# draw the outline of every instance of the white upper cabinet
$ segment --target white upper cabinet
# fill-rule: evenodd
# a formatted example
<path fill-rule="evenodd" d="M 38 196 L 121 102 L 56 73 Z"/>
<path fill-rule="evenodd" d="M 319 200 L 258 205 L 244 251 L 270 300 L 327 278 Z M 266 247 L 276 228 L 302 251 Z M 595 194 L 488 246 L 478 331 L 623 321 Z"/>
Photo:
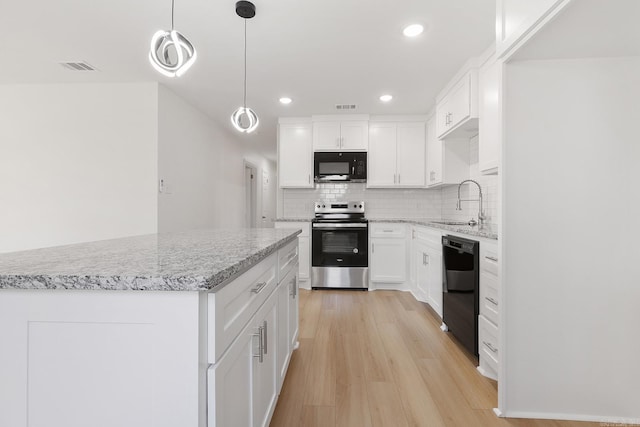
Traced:
<path fill-rule="evenodd" d="M 470 136 L 478 127 L 478 76 L 477 69 L 471 69 L 463 74 L 459 79 L 455 81 L 440 99 L 436 107 L 437 129 L 437 136 L 441 139 L 453 137 Z"/>
<path fill-rule="evenodd" d="M 369 130 L 370 139 L 369 143 L 367 187 L 425 187 L 426 144 L 425 127 L 425 122 L 381 122 L 379 123 L 371 123 Z"/>
<path fill-rule="evenodd" d="M 434 187 L 444 185 L 457 184 L 467 178 L 468 180 L 470 171 L 469 167 L 470 141 L 466 138 L 461 138 L 442 140 L 436 136 L 436 128 L 435 119 L 431 118 L 427 123 L 427 167 L 426 171 L 427 187 Z"/>
<path fill-rule="evenodd" d="M 372 123 L 369 130 L 369 148 L 367 166 L 367 187 L 394 187 L 396 179 L 396 123 Z"/>
<path fill-rule="evenodd" d="M 481 68 L 479 74 L 479 106 L 480 110 L 479 131 L 479 169 L 481 173 L 485 175 L 498 173 L 500 153 L 502 137 L 502 76 L 503 64 L 501 60 L 496 61 L 490 61 Z"/>
<path fill-rule="evenodd" d="M 570 0 L 497 0 L 496 5 L 496 51 L 497 57 L 506 59 L 511 55 L 552 18 L 568 4 L 572 1 Z"/>
<path fill-rule="evenodd" d="M 312 126 L 310 122 L 290 123 L 279 123 L 278 157 L 279 186 L 282 188 L 314 188 L 313 175 Z"/>
<path fill-rule="evenodd" d="M 368 143 L 368 120 L 318 120 L 314 119 L 313 124 L 313 151 L 367 151 Z"/>

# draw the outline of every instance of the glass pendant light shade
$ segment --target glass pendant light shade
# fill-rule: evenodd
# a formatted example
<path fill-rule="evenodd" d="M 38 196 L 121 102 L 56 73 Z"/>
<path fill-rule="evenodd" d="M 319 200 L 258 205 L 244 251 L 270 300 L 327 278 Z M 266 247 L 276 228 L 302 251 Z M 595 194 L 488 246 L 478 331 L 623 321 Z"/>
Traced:
<path fill-rule="evenodd" d="M 240 132 L 247 133 L 251 133 L 258 127 L 259 123 L 259 119 L 257 115 L 251 108 L 244 107 L 240 107 L 231 115 L 231 122 L 236 130 Z"/>
<path fill-rule="evenodd" d="M 179 77 L 187 71 L 197 59 L 197 52 L 189 40 L 180 33 L 174 29 L 174 0 L 172 0 L 171 17 L 171 31 L 160 30 L 155 33 L 151 40 L 149 55 L 149 60 L 152 66 L 160 73 L 168 77 Z"/>

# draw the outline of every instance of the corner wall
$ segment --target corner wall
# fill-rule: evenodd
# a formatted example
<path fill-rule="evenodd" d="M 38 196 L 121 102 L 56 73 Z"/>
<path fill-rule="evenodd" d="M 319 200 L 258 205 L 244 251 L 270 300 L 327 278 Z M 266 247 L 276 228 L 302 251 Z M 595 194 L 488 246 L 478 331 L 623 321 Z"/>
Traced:
<path fill-rule="evenodd" d="M 138 83 L 134 84 L 80 84 L 2 85 L 0 91 L 0 252 L 6 252 L 150 233 L 157 231 L 157 195 L 155 178 L 157 174 L 157 83 Z"/>
<path fill-rule="evenodd" d="M 550 418 L 639 423 L 640 345 L 640 285 L 640 229 L 636 226 L 640 213 L 640 198 L 637 190 L 640 179 L 640 146 L 638 142 L 640 57 L 630 58 L 527 61 L 509 63 L 506 70 L 506 121 L 503 172 L 503 306 L 505 311 L 501 320 L 505 340 L 502 351 L 501 408 L 507 417 Z"/>

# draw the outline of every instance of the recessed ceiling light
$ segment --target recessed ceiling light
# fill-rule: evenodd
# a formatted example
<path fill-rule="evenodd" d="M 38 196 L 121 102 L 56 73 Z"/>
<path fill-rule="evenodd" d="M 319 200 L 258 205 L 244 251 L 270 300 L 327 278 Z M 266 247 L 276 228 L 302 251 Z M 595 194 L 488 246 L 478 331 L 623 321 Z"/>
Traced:
<path fill-rule="evenodd" d="M 418 24 L 413 24 L 404 28 L 403 33 L 405 36 L 410 37 L 415 37 L 419 35 L 423 32 L 424 28 L 422 25 Z"/>
<path fill-rule="evenodd" d="M 292 101 L 292 99 L 288 97 L 281 97 L 279 100 L 279 102 L 286 105 L 291 103 Z"/>
<path fill-rule="evenodd" d="M 386 94 L 379 97 L 379 99 L 383 102 L 388 102 L 392 100 L 394 96 Z"/>

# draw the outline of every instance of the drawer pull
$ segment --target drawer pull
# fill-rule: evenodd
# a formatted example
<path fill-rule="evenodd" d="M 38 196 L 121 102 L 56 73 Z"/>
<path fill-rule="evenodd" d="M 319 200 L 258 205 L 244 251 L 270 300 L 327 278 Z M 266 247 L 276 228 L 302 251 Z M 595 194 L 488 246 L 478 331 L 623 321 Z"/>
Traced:
<path fill-rule="evenodd" d="M 489 256 L 485 256 L 485 258 L 489 260 L 497 263 L 498 262 L 498 258 L 497 257 Z"/>
<path fill-rule="evenodd" d="M 258 355 L 254 354 L 253 357 L 255 357 L 259 359 L 259 363 L 263 363 L 264 358 L 263 341 L 263 328 L 261 325 L 258 329 L 258 333 L 253 336 L 258 338 Z"/>
<path fill-rule="evenodd" d="M 251 292 L 257 294 L 261 292 L 263 288 L 267 285 L 267 284 L 266 280 L 265 282 L 258 283 L 258 287 L 257 285 L 256 287 L 251 289 Z"/>
<path fill-rule="evenodd" d="M 498 352 L 498 349 L 495 348 L 491 345 L 492 344 L 485 341 L 483 341 L 483 343 L 488 349 L 494 353 L 494 354 Z"/>
<path fill-rule="evenodd" d="M 289 263 L 296 255 L 296 253 L 297 252 L 293 251 L 287 257 L 285 262 L 284 263 L 285 265 Z"/>
<path fill-rule="evenodd" d="M 496 306 L 498 306 L 498 302 L 494 299 L 490 297 L 485 297 L 485 299 Z"/>
<path fill-rule="evenodd" d="M 267 354 L 268 341 L 268 337 L 267 333 L 268 325 L 267 321 L 265 320 L 263 324 L 262 330 L 263 334 L 263 350 L 264 354 Z"/>
<path fill-rule="evenodd" d="M 383 229 L 383 232 L 389 233 L 387 232 L 392 232 L 395 230 L 389 229 Z"/>

